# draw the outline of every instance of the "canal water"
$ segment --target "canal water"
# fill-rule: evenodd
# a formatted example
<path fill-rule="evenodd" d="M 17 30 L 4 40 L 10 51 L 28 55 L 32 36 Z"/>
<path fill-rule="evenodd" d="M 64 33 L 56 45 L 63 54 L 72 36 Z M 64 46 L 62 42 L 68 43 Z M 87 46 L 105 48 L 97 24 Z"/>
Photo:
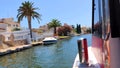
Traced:
<path fill-rule="evenodd" d="M 41 46 L 36 46 L 26 50 L 19 52 L 4 56 L 0 57 L 0 68 L 72 68 L 72 66 L 74 62 L 74 60 L 78 51 L 77 44 L 77 40 L 80 38 L 87 38 L 88 44 L 89 45 L 91 45 L 91 34 L 87 34 L 85 35 L 75 36 L 67 39 L 63 39 L 58 41 L 58 43 L 46 46 L 40 45 Z"/>

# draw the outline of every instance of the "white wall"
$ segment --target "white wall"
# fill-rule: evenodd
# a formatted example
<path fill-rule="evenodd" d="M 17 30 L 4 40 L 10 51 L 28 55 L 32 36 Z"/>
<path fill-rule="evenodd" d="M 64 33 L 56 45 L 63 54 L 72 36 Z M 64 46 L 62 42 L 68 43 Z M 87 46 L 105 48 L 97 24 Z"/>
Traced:
<path fill-rule="evenodd" d="M 32 40 L 38 41 L 40 39 L 44 39 L 46 37 L 54 36 L 53 35 L 54 32 L 52 31 L 48 31 L 40 34 L 38 34 L 34 32 L 32 32 L 32 38 L 33 36 Z"/>
<path fill-rule="evenodd" d="M 14 38 L 14 40 L 20 40 L 27 39 L 28 42 L 31 43 L 30 40 L 31 42 L 30 35 L 30 31 L 28 30 L 25 30 L 21 31 L 9 32 L 0 33 L 1 34 L 5 36 L 5 41 L 10 41 L 10 36 L 13 32 Z"/>
<path fill-rule="evenodd" d="M 0 28 L 6 29 L 4 30 L 0 30 L 0 32 L 5 32 L 7 29 L 7 24 L 1 23 L 0 24 Z"/>

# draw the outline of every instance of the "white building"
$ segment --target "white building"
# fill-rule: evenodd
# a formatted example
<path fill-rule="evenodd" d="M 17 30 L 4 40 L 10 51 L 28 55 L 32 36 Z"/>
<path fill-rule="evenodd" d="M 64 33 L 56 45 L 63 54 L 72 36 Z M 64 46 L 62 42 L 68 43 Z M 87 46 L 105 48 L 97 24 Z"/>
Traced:
<path fill-rule="evenodd" d="M 15 28 L 19 28 L 20 26 L 19 22 L 15 22 L 13 18 L 4 18 L 0 19 L 0 32 L 10 32 Z"/>

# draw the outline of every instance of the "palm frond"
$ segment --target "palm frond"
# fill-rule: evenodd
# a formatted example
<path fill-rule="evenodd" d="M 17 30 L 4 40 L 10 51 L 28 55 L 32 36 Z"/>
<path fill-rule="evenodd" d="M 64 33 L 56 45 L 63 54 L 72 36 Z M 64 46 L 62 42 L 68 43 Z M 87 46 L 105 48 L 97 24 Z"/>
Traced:
<path fill-rule="evenodd" d="M 60 20 L 59 22 L 57 19 L 52 19 L 51 22 L 48 23 L 49 28 L 61 26 Z"/>
<path fill-rule="evenodd" d="M 31 16 L 34 20 L 36 18 L 39 23 L 41 19 L 41 15 L 34 10 L 38 10 L 39 8 L 34 7 L 34 3 L 29 1 L 24 1 L 26 2 L 23 2 L 17 11 L 18 11 L 18 13 L 17 17 L 20 22 L 24 17 Z"/>

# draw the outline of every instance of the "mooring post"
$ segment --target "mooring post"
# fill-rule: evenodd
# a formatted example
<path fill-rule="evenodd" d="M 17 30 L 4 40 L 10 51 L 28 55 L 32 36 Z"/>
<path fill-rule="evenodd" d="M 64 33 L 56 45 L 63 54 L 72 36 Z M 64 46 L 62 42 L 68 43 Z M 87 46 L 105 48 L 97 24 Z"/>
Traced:
<path fill-rule="evenodd" d="M 87 39 L 85 38 L 81 38 L 81 39 L 77 41 L 78 45 L 78 50 L 80 63 L 84 63 L 84 62 L 88 63 L 88 52 Z"/>
<path fill-rule="evenodd" d="M 81 40 L 77 40 L 78 46 L 78 50 L 80 63 L 82 63 L 82 40 L 80 39 Z"/>
<path fill-rule="evenodd" d="M 87 39 L 85 37 L 83 40 L 84 50 L 84 54 L 85 62 L 89 63 L 88 62 L 88 52 Z"/>

